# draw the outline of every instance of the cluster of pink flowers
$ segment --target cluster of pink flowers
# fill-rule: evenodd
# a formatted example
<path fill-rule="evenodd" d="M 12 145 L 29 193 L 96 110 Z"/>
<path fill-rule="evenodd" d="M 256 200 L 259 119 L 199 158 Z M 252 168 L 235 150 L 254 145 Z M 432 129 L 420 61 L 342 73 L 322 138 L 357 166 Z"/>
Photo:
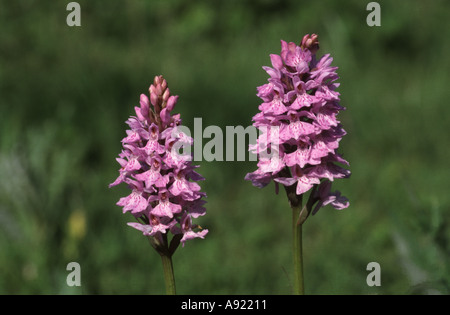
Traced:
<path fill-rule="evenodd" d="M 253 117 L 254 125 L 262 131 L 255 145 L 249 148 L 259 156 L 258 169 L 246 175 L 246 179 L 251 181 L 256 187 L 264 187 L 272 180 L 287 187 L 296 185 L 296 194 L 300 196 L 316 186 L 312 197 L 317 203 L 313 213 L 324 205 L 330 204 L 338 210 L 348 207 L 349 201 L 338 192 L 331 192 L 331 182 L 336 178 L 350 177 L 350 171 L 334 163 L 349 164 L 337 151 L 340 140 L 346 133 L 337 119 L 338 112 L 345 109 L 339 104 L 340 98 L 336 89 L 340 84 L 335 82 L 339 78 L 336 72 L 337 67 L 331 67 L 332 59 L 328 53 L 317 60 L 316 53 L 319 47 L 316 34 L 304 36 L 300 45 L 290 42 L 281 41 L 281 55 L 270 54 L 272 67 L 262 67 L 270 76 L 267 83 L 257 88 L 257 95 L 263 102 L 259 107 L 260 112 Z M 268 151 L 271 154 L 260 154 Z"/>
<path fill-rule="evenodd" d="M 144 235 L 154 237 L 158 243 L 164 243 L 169 231 L 178 236 L 179 241 L 184 245 L 184 241 L 198 237 L 203 238 L 209 231 L 192 223 L 192 218 L 196 218 L 205 214 L 206 210 L 203 206 L 206 202 L 202 198 L 207 196 L 196 182 L 205 179 L 194 170 L 199 166 L 191 165 L 191 159 L 179 155 L 174 146 L 179 145 L 182 140 L 184 145 L 192 145 L 193 139 L 188 137 L 177 131 L 177 127 L 181 124 L 180 114 L 171 114 L 179 97 L 171 95 L 165 79 L 161 76 L 155 76 L 153 84 L 149 87 L 150 99 L 142 93 L 140 97 L 140 107 L 135 107 L 136 116 L 132 116 L 126 122 L 130 129 L 126 131 L 127 135 L 122 141 L 123 150 L 116 159 L 121 166 L 119 171 L 120 175 L 109 187 L 125 182 L 132 191 L 130 195 L 119 200 L 116 205 L 123 206 L 123 213 L 130 212 L 138 221 L 127 224 L 143 232 Z"/>

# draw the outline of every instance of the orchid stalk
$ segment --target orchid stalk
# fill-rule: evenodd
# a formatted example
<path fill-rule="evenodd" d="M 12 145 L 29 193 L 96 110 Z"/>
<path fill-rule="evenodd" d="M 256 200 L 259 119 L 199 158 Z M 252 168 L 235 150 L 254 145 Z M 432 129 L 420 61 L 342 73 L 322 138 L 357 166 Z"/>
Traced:
<path fill-rule="evenodd" d="M 250 145 L 250 151 L 258 155 L 258 169 L 246 175 L 246 179 L 251 181 L 254 186 L 261 188 L 274 181 L 277 193 L 279 184 L 284 186 L 292 212 L 292 221 L 294 276 L 294 294 L 305 294 L 304 285 L 302 243 L 302 226 L 310 214 L 314 214 L 322 207 L 329 204 L 339 210 L 349 207 L 348 199 L 341 195 L 339 191 L 331 192 L 331 185 L 335 178 L 346 178 L 350 176 L 350 171 L 337 164 L 350 165 L 337 151 L 341 139 L 346 133 L 337 119 L 337 114 L 346 108 L 340 105 L 340 94 L 336 90 L 339 86 L 336 67 L 331 66 L 333 59 L 328 53 L 317 60 L 316 54 L 319 48 L 318 35 L 304 35 L 299 45 L 281 40 L 281 55 L 270 54 L 272 67 L 262 67 L 270 76 L 267 83 L 257 88 L 257 96 L 263 101 L 259 106 L 260 111 L 253 118 L 253 125 L 262 131 L 255 145 Z M 309 192 L 308 198 L 304 197 Z"/>
<path fill-rule="evenodd" d="M 116 160 L 121 166 L 118 177 L 109 187 L 124 183 L 130 188 L 131 194 L 120 199 L 116 204 L 123 207 L 123 213 L 130 212 L 137 221 L 128 223 L 128 225 L 142 232 L 148 239 L 151 245 L 161 255 L 167 294 L 176 294 L 175 279 L 173 269 L 172 257 L 181 242 L 183 248 L 186 241 L 196 238 L 204 238 L 208 231 L 193 223 L 191 220 L 204 215 L 206 211 L 204 207 L 206 194 L 201 191 L 198 181 L 205 179 L 194 170 L 198 167 L 191 164 L 192 156 L 179 153 L 179 147 L 193 145 L 193 139 L 180 131 L 181 120 L 179 114 L 171 114 L 179 97 L 171 95 L 167 82 L 162 76 L 156 76 L 153 83 L 149 89 L 149 96 L 141 94 L 139 107 L 134 107 L 136 116 L 131 116 L 125 123 L 131 128 L 125 131 L 127 135 L 122 141 L 123 149 Z"/>

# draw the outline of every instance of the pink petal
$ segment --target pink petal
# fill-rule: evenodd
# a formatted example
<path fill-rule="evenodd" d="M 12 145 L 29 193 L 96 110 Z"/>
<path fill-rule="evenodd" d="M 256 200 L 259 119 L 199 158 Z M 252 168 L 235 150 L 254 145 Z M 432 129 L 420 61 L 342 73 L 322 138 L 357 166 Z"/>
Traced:
<path fill-rule="evenodd" d="M 139 170 L 141 168 L 141 164 L 139 162 L 136 157 L 130 159 L 124 169 L 126 171 L 132 171 Z"/>
<path fill-rule="evenodd" d="M 189 231 L 184 233 L 182 238 L 180 241 L 180 243 L 181 241 L 183 248 L 186 241 L 189 240 L 196 238 L 199 238 L 204 239 L 205 235 L 208 233 L 208 229 L 204 229 L 199 232 Z"/>
<path fill-rule="evenodd" d="M 297 179 L 293 178 L 279 177 L 278 178 L 274 178 L 274 182 L 275 181 L 284 185 L 285 186 L 290 186 L 297 182 Z"/>
<path fill-rule="evenodd" d="M 273 100 L 267 103 L 262 103 L 259 107 L 260 110 L 267 114 L 280 115 L 286 112 L 287 111 L 287 107 L 285 106 L 280 98 L 274 98 Z"/>
<path fill-rule="evenodd" d="M 298 165 L 302 168 L 310 161 L 311 153 L 309 146 L 307 146 L 303 148 L 299 147 L 295 152 L 291 153 L 285 155 L 284 160 L 287 166 L 292 167 L 290 166 Z"/>
<path fill-rule="evenodd" d="M 306 192 L 312 188 L 314 184 L 319 184 L 320 182 L 320 180 L 316 178 L 308 178 L 307 176 L 303 176 L 299 178 L 298 177 L 298 181 L 296 191 L 297 196 Z"/>
<path fill-rule="evenodd" d="M 270 56 L 271 62 L 274 68 L 280 70 L 283 66 L 283 62 L 280 56 L 275 54 L 270 54 Z"/>

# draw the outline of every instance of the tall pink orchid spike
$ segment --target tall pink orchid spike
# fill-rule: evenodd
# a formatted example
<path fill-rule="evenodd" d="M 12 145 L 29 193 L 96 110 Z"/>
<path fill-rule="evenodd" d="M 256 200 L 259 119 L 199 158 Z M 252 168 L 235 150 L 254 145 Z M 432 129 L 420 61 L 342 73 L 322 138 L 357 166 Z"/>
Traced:
<path fill-rule="evenodd" d="M 331 66 L 332 59 L 328 53 L 317 60 L 316 54 L 319 48 L 318 35 L 304 35 L 300 44 L 281 42 L 281 55 L 270 54 L 272 67 L 262 67 L 270 76 L 267 83 L 257 88 L 257 96 L 261 98 L 260 112 L 253 117 L 254 126 L 264 131 L 250 150 L 259 155 L 258 169 L 246 175 L 246 179 L 252 181 L 253 185 L 260 188 L 266 186 L 273 180 L 277 189 L 279 184 L 284 185 L 293 214 L 294 286 L 295 294 L 304 294 L 302 250 L 302 225 L 311 213 L 316 213 L 320 207 L 330 204 L 338 210 L 349 206 L 348 200 L 338 192 L 331 192 L 331 183 L 338 178 L 348 178 L 351 172 L 337 164 L 350 165 L 337 151 L 341 139 L 346 133 L 337 119 L 338 113 L 345 108 L 340 105 L 340 94 L 335 90 L 338 88 L 336 67 Z M 303 196 L 310 191 L 306 204 L 302 205 Z M 266 153 L 270 147 L 271 154 Z"/>

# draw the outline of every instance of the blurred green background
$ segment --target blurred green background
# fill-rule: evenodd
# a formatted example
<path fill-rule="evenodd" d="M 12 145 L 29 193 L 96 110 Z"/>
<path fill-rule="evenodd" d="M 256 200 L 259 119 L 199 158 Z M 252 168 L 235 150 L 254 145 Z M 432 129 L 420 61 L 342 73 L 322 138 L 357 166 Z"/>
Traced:
<path fill-rule="evenodd" d="M 125 224 L 133 219 L 114 203 L 129 193 L 126 187 L 107 189 L 118 174 L 117 156 L 127 127 L 123 122 L 132 114 L 141 93 L 146 93 L 155 75 L 164 74 L 173 94 L 181 95 L 176 110 L 182 114 L 183 123 L 192 129 L 194 117 L 202 117 L 204 126 L 248 126 L 260 103 L 255 89 L 266 82 L 268 76 L 260 67 L 270 64 L 269 54 L 280 52 L 280 39 L 298 42 L 305 33 L 318 33 L 321 45 L 319 55 L 331 53 L 340 76 L 342 105 L 348 108 L 338 116 L 348 133 L 341 143 L 340 151 L 351 163 L 352 178 L 333 184 L 351 200 L 350 208 L 339 212 L 327 206 L 304 225 L 304 254 L 306 294 L 448 294 L 450 290 L 450 195 L 447 188 L 450 175 L 450 111 L 449 100 L 450 2 L 444 0 L 422 1 L 378 1 L 381 6 L 381 27 L 369 27 L 366 23 L 368 1 L 231 0 L 223 1 L 136 1 L 81 1 L 81 27 L 66 26 L 68 1 L 0 0 L 0 294 L 165 294 L 160 258 L 140 233 Z M 290 211 L 285 194 L 275 195 L 273 183 L 260 191 L 242 178 L 257 167 L 255 162 L 201 162 L 199 171 L 206 179 L 201 188 L 208 194 L 207 215 L 196 221 L 210 231 L 205 240 L 193 240 L 177 251 L 173 257 L 178 294 L 290 294 L 292 278 Z M 81 264 L 81 287 L 66 286 L 66 265 L 73 260 Z M 381 287 L 367 286 L 367 263 L 374 261 L 381 265 Z"/>

